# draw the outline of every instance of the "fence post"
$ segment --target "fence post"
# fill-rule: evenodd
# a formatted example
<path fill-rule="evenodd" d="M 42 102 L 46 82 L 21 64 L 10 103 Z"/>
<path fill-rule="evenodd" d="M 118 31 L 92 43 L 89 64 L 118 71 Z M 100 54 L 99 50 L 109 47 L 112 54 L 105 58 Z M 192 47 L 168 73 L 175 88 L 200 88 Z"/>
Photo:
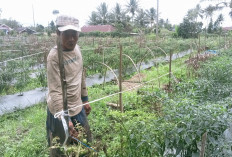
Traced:
<path fill-rule="evenodd" d="M 206 140 L 207 136 L 207 132 L 206 132 L 202 135 L 201 148 L 200 157 L 204 157 L 205 151 Z"/>
<path fill-rule="evenodd" d="M 119 99 L 120 111 L 123 112 L 122 96 L 122 95 L 121 91 L 122 93 L 122 46 L 120 43 L 120 58 L 119 73 L 119 93 L 120 91 L 119 95 Z"/>
<path fill-rule="evenodd" d="M 170 56 L 169 65 L 169 87 L 168 88 L 170 93 L 171 89 L 171 77 L 172 69 L 171 71 L 172 66 L 171 68 L 172 64 L 172 52 L 170 52 Z"/>
<path fill-rule="evenodd" d="M 198 34 L 198 38 L 199 42 L 198 40 L 199 44 L 199 48 L 198 53 L 199 54 L 201 50 L 201 43 L 200 38 L 200 34 Z"/>
<path fill-rule="evenodd" d="M 219 39 L 218 44 L 218 49 L 220 53 L 220 40 L 221 32 L 218 36 L 218 41 Z"/>
<path fill-rule="evenodd" d="M 224 40 L 224 53 L 226 49 L 226 35 L 225 33 Z"/>
<path fill-rule="evenodd" d="M 23 88 L 25 84 L 25 75 L 24 62 L 24 58 L 23 60 L 24 56 L 23 58 L 24 55 L 23 51 L 25 50 L 21 49 L 22 53 L 21 62 L 22 71 L 20 73 L 20 78 L 21 84 L 19 88 L 20 88 L 19 91 L 19 96 L 23 96 Z"/>

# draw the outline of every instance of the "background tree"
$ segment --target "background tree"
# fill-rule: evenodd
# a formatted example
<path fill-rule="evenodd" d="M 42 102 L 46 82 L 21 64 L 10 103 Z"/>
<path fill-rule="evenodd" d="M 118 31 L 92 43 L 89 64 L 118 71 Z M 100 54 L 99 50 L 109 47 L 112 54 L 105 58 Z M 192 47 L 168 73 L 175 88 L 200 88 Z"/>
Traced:
<path fill-rule="evenodd" d="M 136 23 L 139 27 L 145 27 L 145 26 L 148 22 L 148 20 L 146 14 L 143 10 L 144 9 L 140 9 L 138 12 L 138 14 L 135 19 Z"/>
<path fill-rule="evenodd" d="M 44 32 L 44 26 L 40 24 L 37 24 L 36 27 L 36 31 L 39 32 Z"/>
<path fill-rule="evenodd" d="M 159 21 L 159 27 L 163 28 L 164 27 L 164 23 L 165 23 L 164 19 L 161 18 Z"/>
<path fill-rule="evenodd" d="M 108 11 L 108 7 L 104 1 L 103 3 L 99 4 L 101 5 L 97 7 L 97 12 L 98 10 L 97 14 L 100 20 L 101 20 L 101 24 L 106 24 L 107 23 Z"/>
<path fill-rule="evenodd" d="M 220 32 L 221 30 L 221 25 L 224 20 L 224 18 L 222 14 L 220 14 L 214 23 L 213 28 L 213 30 L 216 34 L 216 32 Z"/>
<path fill-rule="evenodd" d="M 157 14 L 156 16 L 156 9 L 155 11 L 154 7 L 153 7 L 148 10 L 146 10 L 146 14 L 149 18 L 151 28 L 155 22 L 154 22 L 156 18 Z"/>
<path fill-rule="evenodd" d="M 56 27 L 54 21 L 51 21 L 49 25 L 51 29 L 51 30 L 53 34 L 56 30 Z"/>
<path fill-rule="evenodd" d="M 123 15 L 124 14 L 126 13 L 123 13 L 121 5 L 118 3 L 115 4 L 117 5 L 113 8 L 112 13 L 114 19 L 114 23 L 122 23 L 122 19 Z"/>
<path fill-rule="evenodd" d="M 203 23 L 201 22 L 194 22 L 189 19 L 185 17 L 183 20 L 183 21 L 179 26 L 177 30 L 177 33 L 179 37 L 186 38 L 197 38 L 199 33 L 201 32 Z"/>
<path fill-rule="evenodd" d="M 137 0 L 130 0 L 130 2 L 126 5 L 127 9 L 127 12 L 130 12 L 132 16 L 131 15 L 132 19 L 131 17 L 132 21 L 132 24 L 134 24 L 134 18 L 135 14 L 139 9 L 139 5 Z"/>
<path fill-rule="evenodd" d="M 207 33 L 213 33 L 213 21 L 211 17 L 209 24 L 208 23 Z"/>
<path fill-rule="evenodd" d="M 203 10 L 205 11 L 203 11 L 206 18 L 207 19 L 211 19 L 213 15 L 217 8 L 214 6 L 210 5 Z"/>
<path fill-rule="evenodd" d="M 19 21 L 13 20 L 10 18 L 9 20 L 7 19 L 3 19 L 2 18 L 1 23 L 7 25 L 13 29 L 16 29 L 23 26 L 18 22 Z"/>
<path fill-rule="evenodd" d="M 201 0 L 201 2 L 208 1 L 212 1 L 217 2 L 214 6 L 210 5 L 211 6 L 207 7 L 209 9 L 210 8 L 214 10 L 210 10 L 214 12 L 215 11 L 219 11 L 223 9 L 224 8 L 228 8 L 229 6 L 230 10 L 229 15 L 232 19 L 232 0 L 220 0 L 222 1 L 216 0 Z"/>
<path fill-rule="evenodd" d="M 187 16 L 189 20 L 197 22 L 198 17 L 200 17 L 202 19 L 203 18 L 203 14 L 204 12 L 199 4 L 193 9 L 188 10 Z"/>
<path fill-rule="evenodd" d="M 91 16 L 89 18 L 88 24 L 93 25 L 101 24 L 101 21 L 98 17 L 97 11 L 96 13 L 94 10 L 91 14 Z"/>
<path fill-rule="evenodd" d="M 170 30 L 171 32 L 172 28 L 172 25 L 170 24 L 168 19 L 166 19 L 166 21 L 164 23 L 164 28 Z"/>
<path fill-rule="evenodd" d="M 122 24 L 125 32 L 131 32 L 133 28 L 132 27 L 131 22 L 130 24 L 131 18 L 129 15 L 126 15 L 126 12 L 123 12 L 122 17 Z"/>

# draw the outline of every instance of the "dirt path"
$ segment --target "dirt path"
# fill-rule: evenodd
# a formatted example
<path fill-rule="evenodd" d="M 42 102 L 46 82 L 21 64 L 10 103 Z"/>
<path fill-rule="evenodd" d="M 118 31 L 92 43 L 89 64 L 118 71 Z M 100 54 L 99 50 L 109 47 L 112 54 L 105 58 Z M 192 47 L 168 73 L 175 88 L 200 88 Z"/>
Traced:
<path fill-rule="evenodd" d="M 127 90 L 132 88 L 141 84 L 140 81 L 141 80 L 147 76 L 144 74 L 137 74 L 133 76 L 128 80 L 124 80 L 122 83 L 123 90 Z M 137 89 L 139 88 L 135 88 L 135 90 Z"/>

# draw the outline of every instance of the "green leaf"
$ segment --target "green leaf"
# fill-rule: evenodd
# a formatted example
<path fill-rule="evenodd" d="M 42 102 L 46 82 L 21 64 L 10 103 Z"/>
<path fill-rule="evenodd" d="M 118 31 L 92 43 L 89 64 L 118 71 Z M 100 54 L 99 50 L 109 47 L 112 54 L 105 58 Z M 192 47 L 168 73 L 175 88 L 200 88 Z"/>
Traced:
<path fill-rule="evenodd" d="M 189 136 L 187 136 L 185 137 L 185 141 L 187 144 L 191 144 L 191 140 Z"/>

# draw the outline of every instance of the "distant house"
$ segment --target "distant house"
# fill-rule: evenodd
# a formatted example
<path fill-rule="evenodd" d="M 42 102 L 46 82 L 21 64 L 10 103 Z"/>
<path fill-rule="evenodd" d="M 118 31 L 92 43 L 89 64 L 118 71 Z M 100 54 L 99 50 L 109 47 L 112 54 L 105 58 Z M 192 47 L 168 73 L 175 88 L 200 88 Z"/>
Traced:
<path fill-rule="evenodd" d="M 4 31 L 7 35 L 8 33 L 9 32 L 13 30 L 13 29 L 8 26 L 4 24 L 0 24 L 0 31 Z"/>
<path fill-rule="evenodd" d="M 19 34 L 25 33 L 30 34 L 35 34 L 36 32 L 36 31 L 26 27 L 25 28 L 21 27 L 23 28 L 18 28 L 17 31 Z"/>
<path fill-rule="evenodd" d="M 84 26 L 81 28 L 81 32 L 97 32 L 95 31 L 104 32 L 112 32 L 116 30 L 115 27 L 114 27 L 111 25 L 87 25 L 89 26 Z"/>
<path fill-rule="evenodd" d="M 232 31 L 232 27 L 222 27 L 222 30 L 225 31 Z"/>

